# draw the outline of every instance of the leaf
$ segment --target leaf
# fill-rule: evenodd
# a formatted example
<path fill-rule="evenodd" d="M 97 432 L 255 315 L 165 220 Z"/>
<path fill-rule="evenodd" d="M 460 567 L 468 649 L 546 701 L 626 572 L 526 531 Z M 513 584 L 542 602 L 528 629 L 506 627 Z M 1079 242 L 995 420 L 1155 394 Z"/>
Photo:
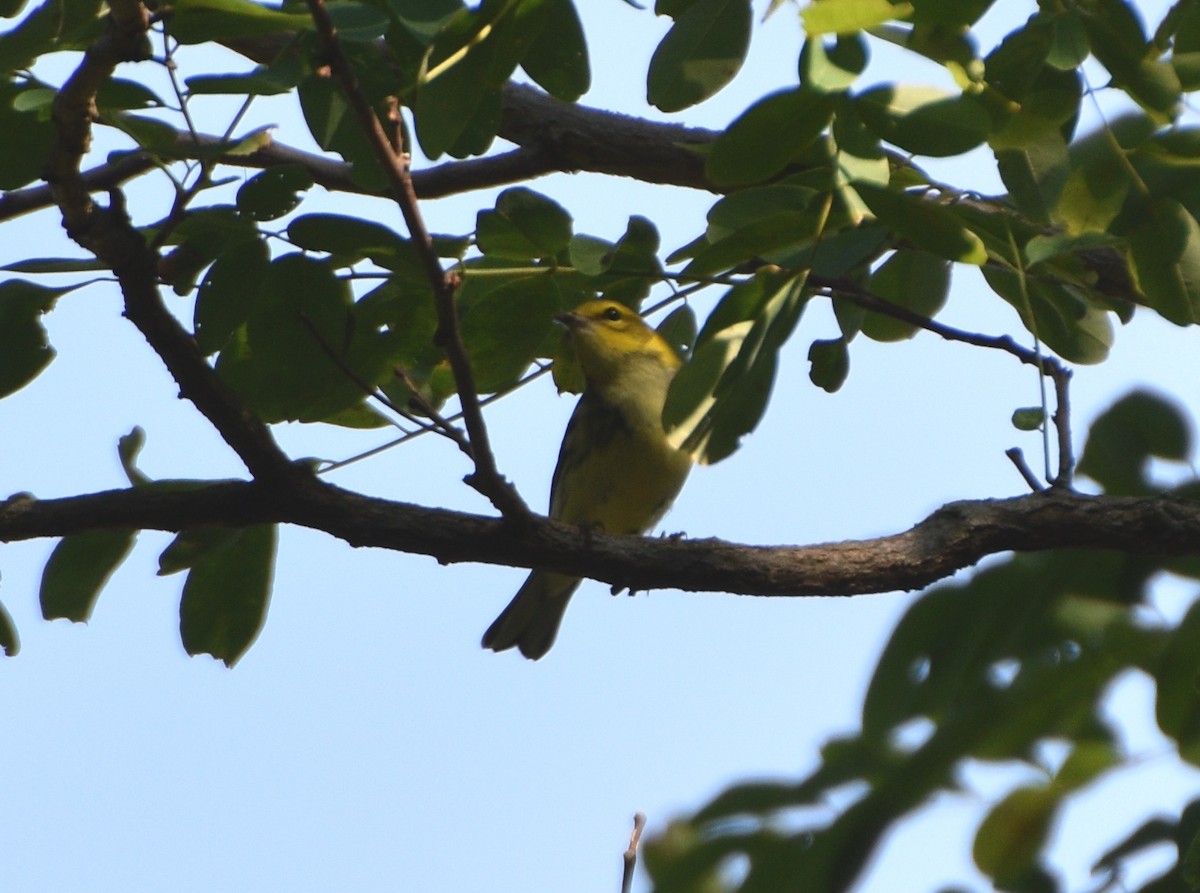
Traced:
<path fill-rule="evenodd" d="M 806 34 L 810 37 L 825 34 L 847 34 L 875 27 L 893 19 L 905 18 L 914 10 L 911 4 L 902 2 L 894 3 L 890 0 L 837 0 L 837 2 L 811 2 L 801 13 Z"/>
<path fill-rule="evenodd" d="M 355 183 L 370 193 L 383 193 L 387 187 L 387 180 L 371 147 L 344 96 L 332 79 L 314 74 L 302 81 L 298 88 L 301 109 L 310 132 L 318 145 L 326 151 L 335 152 L 351 165 L 351 176 Z"/>
<path fill-rule="evenodd" d="M 849 370 L 848 346 L 843 338 L 829 340 L 816 340 L 811 345 L 808 354 L 810 365 L 809 379 L 817 386 L 829 393 L 833 393 L 840 389 L 848 376 Z"/>
<path fill-rule="evenodd" d="M 908 152 L 936 157 L 944 157 L 962 154 L 984 142 L 992 128 L 992 119 L 980 102 L 968 94 L 955 95 L 930 87 L 902 85 L 876 87 L 859 95 L 855 100 L 862 119 L 880 138 Z"/>
<path fill-rule="evenodd" d="M 957 262 L 981 265 L 987 261 L 987 252 L 981 239 L 961 222 L 950 209 L 912 194 L 859 182 L 853 187 L 873 213 L 884 223 L 918 246 L 935 255 Z"/>
<path fill-rule="evenodd" d="M 812 35 L 805 40 L 800 57 L 800 83 L 808 89 L 838 94 L 849 89 L 865 69 L 869 59 L 868 44 L 859 32 L 837 35 L 833 46 L 826 46 L 821 37 Z"/>
<path fill-rule="evenodd" d="M 1163 196 L 1141 203 L 1138 211 L 1130 215 L 1130 224 L 1125 234 L 1129 242 L 1131 270 L 1138 288 L 1152 307 L 1168 320 L 1178 325 L 1187 325 L 1200 320 L 1200 227 L 1190 212 L 1174 198 Z"/>
<path fill-rule="evenodd" d="M 262 96 L 277 95 L 289 92 L 297 87 L 308 73 L 299 56 L 287 55 L 268 65 L 259 65 L 249 72 L 244 73 L 199 75 L 187 78 L 185 84 L 192 95 L 231 95 Z"/>
<path fill-rule="evenodd" d="M 566 102 L 575 102 L 590 88 L 590 69 L 586 39 L 573 0 L 547 0 L 548 17 L 543 28 L 530 45 L 521 63 L 522 68 L 536 83 L 553 96 Z"/>
<path fill-rule="evenodd" d="M 0 647 L 8 657 L 15 657 L 19 652 L 20 646 L 18 633 L 10 615 L 2 603 L 0 603 Z"/>
<path fill-rule="evenodd" d="M 413 281 L 425 279 L 426 273 L 411 243 L 386 226 L 357 217 L 325 213 L 303 215 L 292 220 L 288 226 L 288 238 L 297 246 L 308 251 L 318 251 L 330 254 L 332 263 L 339 267 L 352 265 L 366 259 L 386 269 L 413 277 Z"/>
<path fill-rule="evenodd" d="M 130 551 L 136 537 L 135 530 L 107 530 L 101 529 L 63 537 L 54 549 L 43 571 L 39 595 L 43 617 L 48 620 L 63 618 L 76 622 L 86 622 L 90 616 L 101 589 Z"/>
<path fill-rule="evenodd" d="M 169 34 L 183 44 L 197 44 L 220 40 L 311 29 L 311 18 L 305 13 L 290 13 L 271 8 L 249 0 L 176 0 L 172 4 L 172 14 L 169 24 Z"/>
<path fill-rule="evenodd" d="M 484 3 L 473 9 L 465 9 L 448 21 L 430 45 L 427 65 L 419 84 L 414 108 L 417 137 L 427 157 L 436 158 L 448 151 L 460 158 L 487 150 L 499 124 L 500 90 L 545 26 L 550 14 L 550 6 L 542 0 L 515 0 L 510 3 Z"/>
<path fill-rule="evenodd" d="M 1200 763 L 1200 602 L 1195 602 L 1191 607 L 1179 625 L 1172 633 L 1155 673 L 1157 688 L 1155 711 L 1159 728 L 1176 742 L 1181 757 L 1195 765 Z"/>
<path fill-rule="evenodd" d="M 56 0 L 47 0 L 28 14 L 14 27 L 0 35 L 0 72 L 7 73 L 31 67 L 39 57 L 49 53 L 73 50 L 85 50 L 103 31 L 102 3 L 97 0 L 76 0 L 67 4 Z M 150 55 L 147 43 L 146 56 Z"/>
<path fill-rule="evenodd" d="M 6 135 L 0 142 L 0 189 L 9 190 L 19 188 L 41 178 L 45 160 L 49 155 L 54 138 L 54 128 L 48 116 L 43 116 L 33 112 L 22 112 L 16 107 L 22 97 L 32 91 L 19 91 L 13 85 L 0 83 L 0 131 Z M 5 38 L 0 36 L 0 52 Z"/>
<path fill-rule="evenodd" d="M 512 385 L 529 366 L 541 345 L 551 333 L 554 313 L 565 309 L 563 297 L 555 277 L 549 273 L 520 279 L 495 288 L 477 302 L 464 314 L 461 325 L 463 339 L 475 373 L 476 385 L 480 393 L 494 393 Z"/>
<path fill-rule="evenodd" d="M 927 318 L 933 318 L 946 302 L 950 281 L 950 267 L 948 262 L 925 252 L 902 249 L 896 251 L 872 273 L 867 285 L 869 291 L 895 305 Z M 879 313 L 868 311 L 863 318 L 861 330 L 867 337 L 884 342 L 904 340 L 914 336 L 919 326 Z"/>
<path fill-rule="evenodd" d="M 303 200 L 302 193 L 313 185 L 312 176 L 305 167 L 286 164 L 270 168 L 255 175 L 245 182 L 238 190 L 236 200 L 239 210 L 253 220 L 266 221 L 277 219 L 293 211 Z"/>
<path fill-rule="evenodd" d="M 1119 400 L 1093 423 L 1078 466 L 1078 472 L 1096 481 L 1109 495 L 1144 495 L 1151 490 L 1146 478 L 1147 462 L 1152 457 L 1175 461 L 1187 461 L 1192 449 L 1192 432 L 1180 407 L 1161 396 L 1142 390 L 1135 390 Z"/>
<path fill-rule="evenodd" d="M 236 244 L 217 257 L 200 284 L 194 308 L 194 328 L 197 345 L 204 354 L 212 354 L 221 349 L 234 331 L 248 320 L 254 307 L 269 266 L 269 251 L 265 243 L 256 240 Z"/>
<path fill-rule="evenodd" d="M 1054 216 L 1055 205 L 1071 173 L 1071 168 L 1065 141 L 1057 130 L 1049 130 L 1041 139 L 1018 148 L 1001 149 L 996 151 L 998 171 L 1016 206 L 1032 220 L 1044 224 L 1050 224 Z"/>
<path fill-rule="evenodd" d="M 1039 406 L 1033 407 L 1024 407 L 1014 410 L 1011 419 L 1013 425 L 1016 429 L 1024 431 L 1036 431 L 1041 429 L 1045 422 L 1045 410 Z"/>
<path fill-rule="evenodd" d="M 47 333 L 40 320 L 41 316 L 52 308 L 58 297 L 78 286 L 51 289 L 25 280 L 11 279 L 0 283 L 0 398 L 7 396 L 23 387 L 35 378 L 56 355 L 49 343 Z"/>
<path fill-rule="evenodd" d="M 334 276 L 329 264 L 295 253 L 276 258 L 268 268 L 243 333 L 223 346 L 216 370 L 265 420 L 318 421 L 358 403 L 364 395 L 363 385 L 373 385 L 387 373 L 393 339 L 392 333 L 354 325 L 348 285 Z"/>
<path fill-rule="evenodd" d="M 193 567 L 206 556 L 226 547 L 235 541 L 242 531 L 236 528 L 204 526 L 180 531 L 159 556 L 158 576 L 170 575 Z"/>
<path fill-rule="evenodd" d="M 1087 293 L 1065 280 L 1052 277 L 1023 277 L 1018 271 L 996 265 L 983 268 L 984 278 L 993 290 L 1017 310 L 1025 327 L 1051 349 L 1068 361 L 1085 364 L 1099 363 L 1106 359 L 1113 340 L 1112 326 L 1108 313 L 1096 307 L 1088 298 Z"/>
<path fill-rule="evenodd" d="M 566 210 L 546 196 L 524 187 L 512 187 L 501 192 L 496 201 L 494 210 L 480 211 L 477 216 L 476 239 L 479 249 L 486 255 L 516 260 L 530 260 L 538 258 L 552 258 L 568 247 L 572 236 L 572 218 Z"/>
<path fill-rule="evenodd" d="M 715 463 L 735 452 L 742 438 L 756 427 L 763 414 L 772 389 L 779 350 L 791 334 L 806 304 L 805 276 L 764 271 L 762 286 L 764 298 L 753 306 L 753 317 L 727 326 L 699 342 L 689 362 L 677 374 L 668 393 L 663 419 L 671 442 L 705 464 Z"/>
<path fill-rule="evenodd" d="M 189 655 L 208 654 L 231 667 L 244 655 L 261 631 L 268 608 L 275 557 L 277 532 L 275 525 L 259 525 L 241 529 L 222 547 L 206 554 L 192 566 L 184 585 L 180 606 L 180 632 L 183 645 Z"/>
<path fill-rule="evenodd" d="M 998 887 L 1005 889 L 1033 867 L 1045 844 L 1052 820 L 1061 798 L 1058 791 L 1050 787 L 1023 787 L 1013 791 L 991 810 L 980 825 L 974 839 L 973 856 L 976 864 L 982 872 L 992 878 Z"/>
<path fill-rule="evenodd" d="M 783 170 L 796 154 L 814 141 L 829 123 L 833 109 L 832 100 L 826 95 L 803 89 L 787 89 L 769 95 L 755 102 L 721 133 L 713 145 L 707 163 L 707 176 L 718 186 L 744 185 L 766 180 Z"/>
<path fill-rule="evenodd" d="M 676 112 L 694 105 L 712 96 L 728 83 L 740 69 L 749 46 L 752 13 L 749 0 L 698 0 L 675 18 L 675 23 L 652 55 L 647 78 L 647 101 L 661 111 Z"/>
<path fill-rule="evenodd" d="M 463 8 L 462 0 L 388 0 L 388 7 L 406 30 L 424 46 L 428 46 L 438 34 Z"/>
<path fill-rule="evenodd" d="M 1181 87 L 1177 74 L 1169 64 L 1155 59 L 1148 51 L 1147 43 L 1137 15 L 1125 0 L 1102 0 L 1094 11 L 1085 6 L 1079 9 L 1079 19 L 1086 33 L 1092 52 L 1112 75 L 1114 85 L 1124 90 L 1147 111 L 1155 113 L 1159 123 L 1168 123 L 1175 115 L 1181 100 Z"/>

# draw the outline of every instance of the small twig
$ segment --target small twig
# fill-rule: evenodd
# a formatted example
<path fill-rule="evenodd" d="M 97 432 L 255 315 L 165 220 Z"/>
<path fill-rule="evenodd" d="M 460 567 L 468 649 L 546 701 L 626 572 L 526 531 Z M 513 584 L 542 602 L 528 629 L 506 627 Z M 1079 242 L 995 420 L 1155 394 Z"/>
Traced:
<path fill-rule="evenodd" d="M 622 893 L 630 893 L 637 859 L 637 851 L 643 829 L 646 823 L 646 817 L 644 813 L 636 812 L 633 818 L 633 828 L 630 838 L 628 847 L 623 856 L 623 872 L 621 889 Z"/>
<path fill-rule="evenodd" d="M 517 492 L 498 472 L 483 419 L 470 362 L 461 337 L 455 295 L 458 279 L 443 270 L 420 212 L 404 152 L 396 150 L 363 92 L 355 74 L 337 39 L 334 27 L 323 0 L 306 0 L 331 69 L 356 117 L 388 181 L 392 196 L 400 209 L 434 294 L 439 322 L 434 341 L 444 350 L 454 377 L 475 467 L 467 482 L 488 498 L 505 518 L 526 518 L 530 511 Z"/>
<path fill-rule="evenodd" d="M 410 398 L 426 416 L 430 420 L 432 429 L 454 441 L 468 457 L 472 457 L 472 450 L 471 445 L 463 433 L 440 414 L 432 404 L 427 401 L 407 371 L 401 368 L 396 368 L 394 372 L 401 380 L 410 392 Z"/>
<path fill-rule="evenodd" d="M 424 423 L 418 430 L 406 433 L 402 436 L 345 459 L 323 466 L 318 473 L 323 474 L 339 469 L 371 457 L 423 435 L 437 430 L 436 426 Z M 543 365 L 508 388 L 489 395 L 481 401 L 481 405 L 485 406 L 505 396 L 550 371 L 550 365 Z M 444 418 L 444 421 L 451 424 L 461 419 L 461 413 L 456 413 Z"/>
<path fill-rule="evenodd" d="M 826 278 L 810 274 L 808 281 L 815 288 L 824 293 L 845 299 L 867 310 L 880 313 L 916 326 L 948 340 L 1006 352 L 1025 364 L 1033 366 L 1054 382 L 1056 397 L 1056 410 L 1053 415 L 1059 446 L 1058 472 L 1051 482 L 1055 487 L 1070 487 L 1074 466 L 1069 417 L 1069 384 L 1072 374 L 1070 370 L 1055 358 L 1017 344 L 1011 336 L 989 336 L 954 328 L 894 304 L 848 280 Z"/>
<path fill-rule="evenodd" d="M 1045 488 L 1029 467 L 1020 448 L 1014 447 L 1005 451 L 1005 454 L 1015 466 L 1022 477 L 1033 492 L 1042 492 Z"/>

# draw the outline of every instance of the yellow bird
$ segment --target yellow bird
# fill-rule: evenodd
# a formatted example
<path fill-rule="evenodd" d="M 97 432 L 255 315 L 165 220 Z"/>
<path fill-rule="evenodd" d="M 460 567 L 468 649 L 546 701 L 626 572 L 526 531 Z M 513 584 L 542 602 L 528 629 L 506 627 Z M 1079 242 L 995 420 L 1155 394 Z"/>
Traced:
<path fill-rule="evenodd" d="M 668 443 L 661 418 L 667 390 L 681 362 L 672 347 L 634 311 L 614 300 L 594 300 L 555 317 L 566 329 L 584 379 L 584 388 L 565 433 L 551 487 L 550 518 L 613 534 L 643 533 L 662 517 L 682 487 L 692 464 L 688 455 Z M 579 586 L 581 579 L 552 571 L 534 570 L 509 604 L 483 635 L 482 646 L 498 652 L 517 646 L 525 657 L 536 660 L 546 654 L 553 644 L 570 597 Z"/>

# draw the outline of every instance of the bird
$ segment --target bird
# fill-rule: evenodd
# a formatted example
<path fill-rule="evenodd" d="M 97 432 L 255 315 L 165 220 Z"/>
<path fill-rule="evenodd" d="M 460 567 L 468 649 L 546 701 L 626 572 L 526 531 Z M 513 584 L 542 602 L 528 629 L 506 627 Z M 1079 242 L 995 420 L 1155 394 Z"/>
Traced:
<path fill-rule="evenodd" d="M 611 534 L 641 534 L 662 518 L 680 491 L 693 463 L 690 455 L 669 443 L 661 417 L 669 386 L 682 362 L 674 348 L 633 310 L 616 300 L 598 299 L 585 302 L 572 311 L 556 315 L 555 320 L 563 326 L 583 377 L 583 390 L 566 429 L 551 484 L 549 516 L 556 520 Z M 498 652 L 515 647 L 530 660 L 541 659 L 552 647 L 570 598 L 582 581 L 579 577 L 535 568 L 510 602 L 482 636 L 482 647 Z"/>

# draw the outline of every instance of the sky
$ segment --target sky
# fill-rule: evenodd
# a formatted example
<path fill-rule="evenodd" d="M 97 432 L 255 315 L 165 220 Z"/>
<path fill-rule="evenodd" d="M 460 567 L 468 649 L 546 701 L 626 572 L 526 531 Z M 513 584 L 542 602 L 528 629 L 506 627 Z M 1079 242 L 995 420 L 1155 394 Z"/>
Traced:
<path fill-rule="evenodd" d="M 11 891 L 388 890 L 617 891 L 633 812 L 646 812 L 651 834 L 739 778 L 796 778 L 813 767 L 822 742 L 853 730 L 875 657 L 913 595 L 767 599 L 665 591 L 613 599 L 602 584 L 584 583 L 550 656 L 536 663 L 480 650 L 478 637 L 518 587 L 526 572 L 350 547 L 321 533 L 284 529 L 268 622 L 256 644 L 235 668 L 185 655 L 176 633 L 180 578 L 154 576 L 167 536 L 147 532 L 107 586 L 88 625 L 41 621 L 37 605 L 38 576 L 53 543 L 41 541 L 0 546 L 0 597 L 20 629 L 22 653 L 0 664 L 0 760 L 8 769 L 0 802 L 0 876 Z M 1019 495 L 1025 487 L 1003 452 L 1015 444 L 1036 460 L 1041 443 L 1010 426 L 1011 411 L 1038 402 L 1036 377 L 1009 357 L 921 336 L 896 346 L 855 340 L 846 387 L 830 396 L 807 382 L 807 345 L 837 332 L 829 309 L 815 301 L 783 356 L 768 416 L 731 459 L 695 471 L 662 529 L 747 543 L 814 543 L 900 532 L 949 499 Z M 31 386 L 0 403 L 0 495 L 26 490 L 47 498 L 122 486 L 116 439 L 138 425 L 148 435 L 140 466 L 153 477 L 225 477 L 244 473 L 237 459 L 187 402 L 121 311 L 116 287 L 105 283 L 69 294 L 45 320 L 58 357 Z M 794 82 L 801 32 L 793 5 L 757 26 L 749 62 L 727 92 L 683 114 L 665 116 L 644 105 L 645 65 L 668 23 L 619 0 L 579 2 L 593 56 L 594 86 L 583 102 L 635 115 L 720 128 L 763 92 Z M 1054 866 L 1075 890 L 1086 882 L 1090 858 L 1151 811 L 1170 811 L 1200 794 L 1200 774 L 1178 767 L 1154 728 L 1151 684 L 1131 674 L 1110 698 L 1139 765 L 1074 797 L 1053 848 Z M 888 839 L 858 889 L 893 893 L 986 884 L 969 863 L 971 835 L 985 809 L 1023 775 L 1019 768 L 970 766 L 963 795 L 940 796 Z M 1141 315 L 1118 335 L 1109 362 L 1077 370 L 1073 388 L 1077 449 L 1087 422 L 1133 386 L 1156 386 L 1197 411 L 1195 334 Z M 591 175 L 555 175 L 530 184 L 570 209 L 579 231 L 615 239 L 631 213 L 649 214 L 661 228 L 665 254 L 698 234 L 713 196 Z M 533 506 L 544 506 L 561 433 L 573 403 L 544 380 L 487 409 L 498 465 Z M 491 508 L 461 481 L 467 462 L 445 441 L 425 437 L 337 472 L 335 483 L 372 495 L 487 514 Z M 989 334 L 1021 333 L 1015 317 L 972 271 L 958 271 L 944 321 Z M 77 254 L 49 212 L 5 224 L 0 260 Z M 388 435 L 283 424 L 276 433 L 291 455 L 345 459 Z M 488 198 L 472 194 L 422 205 L 434 231 L 468 232 Z M 287 101 L 255 104 L 243 127 L 276 123 L 278 140 L 312 148 Z M 315 190 L 302 209 L 363 213 L 401 228 L 397 210 Z M 165 211 L 162 181 L 148 177 L 129 189 L 130 205 L 146 221 Z M 1167 581 L 1154 602 L 1166 620 L 1179 618 L 1195 592 Z M 1004 3 L 984 24 L 994 37 L 1031 12 L 1034 3 Z M 944 174 L 999 192 L 999 182 L 978 182 L 989 166 L 967 159 Z M 234 56 L 194 55 L 180 63 L 233 71 L 245 65 Z M 944 83 L 941 73 L 905 62 L 905 79 Z M 885 54 L 863 83 L 896 77 Z M 66 57 L 45 68 L 47 79 L 60 79 L 76 61 Z M 197 112 L 218 123 L 229 111 L 214 101 Z M 1144 874 L 1170 863 L 1161 852 L 1138 868 Z M 186 318 L 189 304 L 169 294 L 166 299 Z M 1151 22 L 1166 6 L 1139 4 Z M 122 76 L 160 78 L 143 65 Z"/>

